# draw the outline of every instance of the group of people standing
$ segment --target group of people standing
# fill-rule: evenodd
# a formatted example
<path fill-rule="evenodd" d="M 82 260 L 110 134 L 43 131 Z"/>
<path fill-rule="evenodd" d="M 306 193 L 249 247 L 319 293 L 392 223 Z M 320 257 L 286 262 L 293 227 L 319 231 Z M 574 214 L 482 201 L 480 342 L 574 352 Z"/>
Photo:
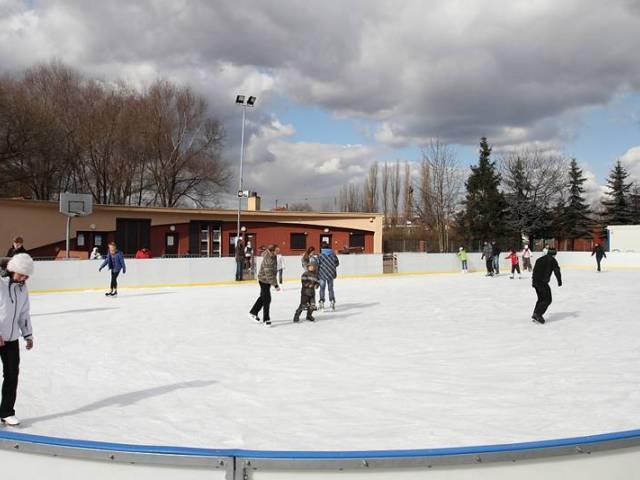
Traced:
<path fill-rule="evenodd" d="M 301 278 L 301 291 L 300 302 L 293 316 L 293 323 L 300 322 L 300 316 L 306 309 L 306 319 L 314 322 L 313 311 L 324 309 L 326 294 L 327 289 L 331 309 L 335 311 L 335 300 L 334 281 L 337 276 L 337 268 L 339 264 L 339 259 L 327 243 L 323 243 L 320 253 L 316 254 L 315 247 L 308 247 L 301 259 L 303 271 Z M 249 316 L 253 321 L 271 326 L 270 308 L 271 302 L 271 288 L 280 291 L 283 278 L 284 258 L 280 253 L 279 248 L 274 245 L 269 245 L 262 255 L 262 261 L 258 275 L 258 281 L 260 288 L 260 293 L 249 313 Z M 315 289 L 319 289 L 320 297 L 318 305 L 316 305 Z M 262 310 L 263 318 L 258 317 Z"/>

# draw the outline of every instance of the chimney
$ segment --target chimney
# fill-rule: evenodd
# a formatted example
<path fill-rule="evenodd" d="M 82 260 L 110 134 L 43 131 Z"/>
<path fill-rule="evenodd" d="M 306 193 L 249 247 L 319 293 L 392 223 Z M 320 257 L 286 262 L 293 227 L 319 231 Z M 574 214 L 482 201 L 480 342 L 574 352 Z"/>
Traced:
<path fill-rule="evenodd" d="M 247 209 L 249 211 L 260 211 L 261 207 L 261 197 L 256 194 L 258 193 L 254 192 L 251 192 L 248 198 Z"/>

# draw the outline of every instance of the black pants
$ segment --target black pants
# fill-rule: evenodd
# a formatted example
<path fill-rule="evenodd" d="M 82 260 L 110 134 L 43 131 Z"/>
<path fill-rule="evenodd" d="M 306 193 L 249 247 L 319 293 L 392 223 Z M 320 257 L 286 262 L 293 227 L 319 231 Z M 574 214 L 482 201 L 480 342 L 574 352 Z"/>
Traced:
<path fill-rule="evenodd" d="M 116 271 L 111 271 L 111 282 L 110 286 L 111 290 L 117 290 L 118 286 L 117 281 L 120 271 L 114 272 Z"/>
<path fill-rule="evenodd" d="M 300 315 L 303 310 L 307 310 L 306 318 L 308 319 L 312 317 L 312 313 L 315 308 L 315 291 L 312 296 L 301 292 L 301 297 L 300 304 L 295 313 L 294 319 L 299 319 Z"/>
<path fill-rule="evenodd" d="M 597 267 L 597 271 L 601 271 L 601 262 L 603 257 L 600 257 L 596 256 Z"/>
<path fill-rule="evenodd" d="M 16 414 L 14 408 L 16 400 L 18 382 L 20 358 L 19 349 L 19 342 L 17 340 L 5 343 L 4 347 L 0 347 L 0 356 L 2 361 L 3 371 L 2 398 L 0 406 L 0 418 L 10 417 Z"/>
<path fill-rule="evenodd" d="M 538 299 L 534 309 L 534 313 L 542 316 L 546 311 L 552 302 L 552 295 L 551 290 L 549 284 L 534 284 L 533 287 L 536 291 Z"/>
<path fill-rule="evenodd" d="M 486 265 L 487 273 L 489 274 L 493 273 L 493 262 L 492 258 L 488 257 L 487 259 L 486 257 Z"/>
<path fill-rule="evenodd" d="M 259 282 L 260 288 L 260 295 L 250 311 L 250 313 L 257 316 L 262 308 L 264 314 L 262 319 L 265 321 L 270 320 L 270 314 L 271 292 L 270 294 L 271 285 L 267 283 Z"/>
<path fill-rule="evenodd" d="M 520 275 L 521 273 L 519 264 L 514 264 L 516 265 L 512 265 L 511 273 L 512 275 L 516 272 Z"/>

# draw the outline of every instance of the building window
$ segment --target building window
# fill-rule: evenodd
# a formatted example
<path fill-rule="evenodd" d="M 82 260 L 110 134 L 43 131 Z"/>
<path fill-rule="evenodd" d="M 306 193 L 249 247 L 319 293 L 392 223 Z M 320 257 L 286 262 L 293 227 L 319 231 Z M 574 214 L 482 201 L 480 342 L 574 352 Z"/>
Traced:
<path fill-rule="evenodd" d="M 77 246 L 80 247 L 84 247 L 85 245 L 85 235 L 82 233 L 78 233 L 77 236 Z"/>
<path fill-rule="evenodd" d="M 94 246 L 99 247 L 103 246 L 103 235 L 101 234 L 95 234 L 94 237 Z"/>
<path fill-rule="evenodd" d="M 291 233 L 290 238 L 290 248 L 293 250 L 306 250 L 306 235 L 303 233 Z"/>
<path fill-rule="evenodd" d="M 354 248 L 364 248 L 365 246 L 365 237 L 364 233 L 352 233 L 350 237 L 350 240 L 349 247 Z"/>

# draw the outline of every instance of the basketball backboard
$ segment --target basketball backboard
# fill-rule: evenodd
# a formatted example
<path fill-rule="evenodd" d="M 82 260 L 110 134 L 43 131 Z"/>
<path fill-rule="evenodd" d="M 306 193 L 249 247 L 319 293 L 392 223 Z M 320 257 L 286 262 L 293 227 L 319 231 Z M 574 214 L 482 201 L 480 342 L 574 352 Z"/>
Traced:
<path fill-rule="evenodd" d="M 91 194 L 79 194 L 66 192 L 60 194 L 60 201 L 59 205 L 61 214 L 72 217 L 77 216 L 86 216 L 92 214 L 93 199 Z"/>

